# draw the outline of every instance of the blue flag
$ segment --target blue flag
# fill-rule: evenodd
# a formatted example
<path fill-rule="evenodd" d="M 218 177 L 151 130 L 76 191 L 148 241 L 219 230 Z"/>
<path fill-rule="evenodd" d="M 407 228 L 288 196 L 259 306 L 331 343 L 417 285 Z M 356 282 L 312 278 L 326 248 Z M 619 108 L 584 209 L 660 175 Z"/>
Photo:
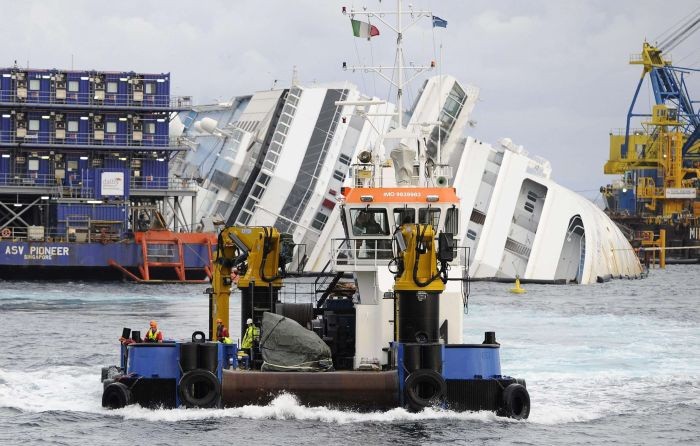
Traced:
<path fill-rule="evenodd" d="M 446 28 L 448 22 L 445 20 L 437 16 L 432 16 L 432 21 L 433 27 L 439 27 Z"/>

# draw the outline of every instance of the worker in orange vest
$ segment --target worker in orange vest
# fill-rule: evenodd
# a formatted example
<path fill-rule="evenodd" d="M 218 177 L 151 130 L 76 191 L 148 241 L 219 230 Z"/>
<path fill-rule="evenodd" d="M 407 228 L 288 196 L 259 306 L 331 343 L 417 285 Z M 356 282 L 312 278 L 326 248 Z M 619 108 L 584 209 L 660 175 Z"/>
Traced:
<path fill-rule="evenodd" d="M 163 341 L 163 337 L 162 333 L 158 328 L 156 320 L 150 320 L 150 327 L 145 336 L 144 341 L 148 343 L 160 343 Z"/>

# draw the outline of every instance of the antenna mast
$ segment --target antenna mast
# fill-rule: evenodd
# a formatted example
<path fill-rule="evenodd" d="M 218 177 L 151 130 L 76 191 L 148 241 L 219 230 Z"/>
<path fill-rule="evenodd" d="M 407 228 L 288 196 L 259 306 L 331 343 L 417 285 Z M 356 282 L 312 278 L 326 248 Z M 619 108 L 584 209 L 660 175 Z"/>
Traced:
<path fill-rule="evenodd" d="M 427 10 L 414 10 L 410 4 L 407 12 L 402 9 L 402 0 L 397 0 L 397 9 L 393 11 L 368 11 L 364 9 L 360 12 L 352 9 L 348 12 L 343 8 L 343 14 L 349 14 L 351 19 L 357 16 L 366 16 L 368 20 L 372 18 L 376 18 L 397 35 L 396 42 L 396 65 L 390 69 L 396 72 L 396 82 L 394 76 L 388 77 L 383 71 L 389 71 L 390 67 L 382 66 L 349 66 L 343 63 L 343 69 L 358 70 L 375 73 L 387 81 L 397 89 L 397 124 L 399 129 L 403 128 L 403 95 L 405 86 L 412 82 L 421 72 L 435 68 L 433 64 L 425 66 L 410 65 L 405 67 L 402 46 L 404 32 L 424 17 L 432 17 L 432 12 Z M 396 15 L 396 25 L 393 25 L 384 19 L 384 15 Z M 402 18 L 405 15 L 409 17 L 408 24 L 404 25 Z M 406 71 L 413 72 L 405 76 Z"/>

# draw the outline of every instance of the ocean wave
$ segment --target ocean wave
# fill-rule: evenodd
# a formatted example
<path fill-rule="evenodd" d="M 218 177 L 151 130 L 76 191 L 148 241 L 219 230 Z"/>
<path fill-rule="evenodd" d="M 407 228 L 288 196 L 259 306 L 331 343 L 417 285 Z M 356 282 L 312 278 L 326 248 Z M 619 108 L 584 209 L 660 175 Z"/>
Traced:
<path fill-rule="evenodd" d="M 126 420 L 141 420 L 157 422 L 171 422 L 228 418 L 312 421 L 335 424 L 366 423 L 395 423 L 431 420 L 450 420 L 486 423 L 507 422 L 552 425 L 590 421 L 616 415 L 638 413 L 642 407 L 646 413 L 676 405 L 697 407 L 700 396 L 700 376 L 651 376 L 630 378 L 623 375 L 608 375 L 602 374 L 584 379 L 579 375 L 567 373 L 545 374 L 528 382 L 532 403 L 530 418 L 524 422 L 501 418 L 490 412 L 457 412 L 431 407 L 417 414 L 398 408 L 382 412 L 360 412 L 322 407 L 309 407 L 300 405 L 295 397 L 289 394 L 281 395 L 267 406 L 252 405 L 236 408 L 214 409 L 148 409 L 135 405 L 116 410 L 107 410 L 101 407 L 102 386 L 99 382 L 99 367 L 61 366 L 28 371 L 0 369 L 0 407 L 32 413 L 57 411 L 80 412 L 120 417 Z"/>
<path fill-rule="evenodd" d="M 458 412 L 429 408 L 417 413 L 410 412 L 400 408 L 393 409 L 383 412 L 370 412 L 366 413 L 353 411 L 332 409 L 323 406 L 311 407 L 300 405 L 294 395 L 288 394 L 283 394 L 274 399 L 269 405 L 263 406 L 250 405 L 237 408 L 213 409 L 160 409 L 152 410 L 136 406 L 132 406 L 112 411 L 113 414 L 122 416 L 125 420 L 139 420 L 172 422 L 229 418 L 237 418 L 255 420 L 269 419 L 276 420 L 315 421 L 326 423 L 339 424 L 364 423 L 392 423 L 408 421 L 443 420 L 458 420 L 488 422 L 505 420 L 490 412 Z M 514 422 L 521 422 L 514 420 L 507 420 Z"/>

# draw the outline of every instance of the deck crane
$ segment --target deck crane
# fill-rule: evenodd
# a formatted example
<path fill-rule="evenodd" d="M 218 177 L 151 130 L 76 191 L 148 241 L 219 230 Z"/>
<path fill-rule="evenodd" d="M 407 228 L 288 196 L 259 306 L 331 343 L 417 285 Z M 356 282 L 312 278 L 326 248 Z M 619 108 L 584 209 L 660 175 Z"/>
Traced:
<path fill-rule="evenodd" d="M 606 210 L 617 223 L 628 229 L 631 240 L 652 241 L 662 228 L 666 230 L 668 246 L 679 248 L 678 255 L 700 259 L 700 250 L 679 249 L 684 247 L 700 245 L 700 201 L 697 194 L 700 189 L 700 113 L 688 90 L 688 78 L 700 69 L 674 66 L 667 54 L 691 36 L 700 28 L 700 7 L 666 32 L 653 44 L 644 41 L 641 53 L 631 56 L 630 65 L 642 65 L 642 72 L 629 108 L 624 133 L 610 135 L 610 158 L 605 165 L 604 173 L 622 175 L 622 180 L 600 188 L 606 201 Z M 640 90 L 647 77 L 654 95 L 651 113 L 639 113 L 635 111 Z M 641 128 L 633 128 L 633 122 L 641 124 Z"/>
<path fill-rule="evenodd" d="M 700 69 L 675 66 L 667 54 L 695 33 L 700 27 L 700 7 L 686 18 L 667 31 L 653 44 L 645 41 L 641 53 L 631 57 L 630 64 L 641 65 L 643 69 L 628 111 L 624 134 L 610 134 L 610 157 L 604 168 L 605 174 L 622 174 L 622 180 L 600 188 L 606 201 L 607 211 L 615 221 L 630 229 L 630 238 L 649 239 L 661 229 L 666 229 L 671 246 L 682 247 L 693 245 L 700 239 L 700 202 L 697 197 L 700 186 L 700 113 L 688 90 L 688 78 Z M 634 112 L 639 93 L 647 76 L 654 96 L 654 104 L 650 113 Z M 633 128 L 633 120 L 641 124 L 641 128 Z M 700 256 L 700 250 L 692 254 Z M 682 255 L 689 256 L 685 250 Z"/>

